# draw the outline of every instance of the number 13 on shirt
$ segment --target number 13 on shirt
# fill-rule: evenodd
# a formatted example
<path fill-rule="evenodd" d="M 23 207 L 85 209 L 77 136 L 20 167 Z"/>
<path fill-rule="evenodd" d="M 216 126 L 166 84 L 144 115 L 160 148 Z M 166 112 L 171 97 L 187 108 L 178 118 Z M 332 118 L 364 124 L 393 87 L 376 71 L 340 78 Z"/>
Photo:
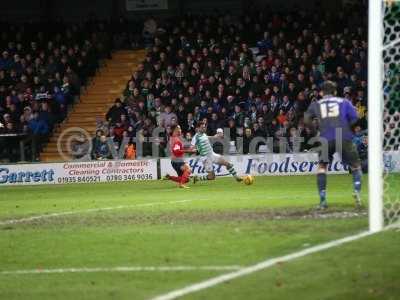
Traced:
<path fill-rule="evenodd" d="M 320 103 L 321 119 L 330 118 L 338 117 L 340 112 L 339 105 L 338 103 L 333 102 L 329 103 Z"/>

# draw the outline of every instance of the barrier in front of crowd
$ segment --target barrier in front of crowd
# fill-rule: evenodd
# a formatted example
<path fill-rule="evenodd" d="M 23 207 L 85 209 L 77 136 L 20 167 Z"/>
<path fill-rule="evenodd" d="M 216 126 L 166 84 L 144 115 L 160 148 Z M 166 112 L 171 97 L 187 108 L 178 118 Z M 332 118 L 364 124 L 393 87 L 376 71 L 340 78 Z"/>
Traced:
<path fill-rule="evenodd" d="M 59 163 L 44 163 L 0 165 L 0 186 L 46 184 L 92 183 L 99 182 L 133 181 L 142 180 L 155 180 L 167 174 L 175 174 L 168 157 L 160 159 L 90 161 L 85 162 L 79 161 Z M 255 176 L 267 175 L 271 176 L 284 175 L 303 175 L 316 174 L 318 159 L 316 153 L 295 153 L 293 154 L 234 155 L 224 157 L 233 164 L 238 173 L 242 175 L 249 174 Z M 386 172 L 400 172 L 400 151 L 384 152 L 384 164 Z M 202 157 L 187 157 L 186 160 L 193 170 L 193 174 L 205 174 Z M 348 172 L 348 168 L 336 155 L 329 169 L 330 173 L 341 174 Z M 214 170 L 219 177 L 229 175 L 224 167 L 214 165 Z"/>
<path fill-rule="evenodd" d="M 294 154 L 276 154 L 254 155 L 246 155 L 226 156 L 225 158 L 233 164 L 238 174 L 244 175 L 247 174 L 255 176 L 266 175 L 272 176 L 283 175 L 304 175 L 316 173 L 318 161 L 318 157 L 316 153 L 296 153 Z M 187 157 L 186 161 L 191 167 L 194 174 L 199 175 L 206 174 L 202 157 Z M 333 173 L 342 174 L 348 172 L 348 168 L 335 155 L 335 159 L 329 167 L 329 171 Z M 161 176 L 174 173 L 169 159 L 160 159 L 160 168 Z M 214 169 L 217 176 L 224 176 L 229 175 L 225 167 L 214 165 Z"/>
<path fill-rule="evenodd" d="M 82 162 L 46 163 L 26 164 L 4 165 L 0 166 L 0 185 L 14 185 L 53 184 L 86 183 L 123 181 L 144 180 L 153 180 L 157 179 L 157 159 L 149 159 L 147 160 L 109 160 Z"/>

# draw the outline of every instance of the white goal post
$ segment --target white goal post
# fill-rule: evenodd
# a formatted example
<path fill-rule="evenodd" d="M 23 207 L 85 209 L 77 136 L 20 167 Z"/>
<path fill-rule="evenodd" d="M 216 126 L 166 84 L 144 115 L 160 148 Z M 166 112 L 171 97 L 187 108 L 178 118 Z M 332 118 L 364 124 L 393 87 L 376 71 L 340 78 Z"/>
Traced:
<path fill-rule="evenodd" d="M 383 4 L 382 0 L 369 0 L 368 25 L 368 140 L 369 144 L 368 151 L 368 171 L 369 175 L 368 179 L 369 191 L 369 229 L 373 232 L 379 231 L 383 229 L 383 175 L 384 170 L 383 165 L 383 77 L 383 62 L 382 64 L 383 55 L 382 51 L 383 47 Z"/>

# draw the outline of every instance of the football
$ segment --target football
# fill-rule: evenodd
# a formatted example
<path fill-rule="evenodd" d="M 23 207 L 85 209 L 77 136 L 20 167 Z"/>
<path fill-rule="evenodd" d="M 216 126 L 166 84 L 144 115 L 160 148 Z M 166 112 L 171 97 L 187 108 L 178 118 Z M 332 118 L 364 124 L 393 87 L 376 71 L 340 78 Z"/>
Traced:
<path fill-rule="evenodd" d="M 254 180 L 254 177 L 250 175 L 246 175 L 243 179 L 245 180 L 243 180 L 246 185 L 250 185 L 253 184 Z"/>

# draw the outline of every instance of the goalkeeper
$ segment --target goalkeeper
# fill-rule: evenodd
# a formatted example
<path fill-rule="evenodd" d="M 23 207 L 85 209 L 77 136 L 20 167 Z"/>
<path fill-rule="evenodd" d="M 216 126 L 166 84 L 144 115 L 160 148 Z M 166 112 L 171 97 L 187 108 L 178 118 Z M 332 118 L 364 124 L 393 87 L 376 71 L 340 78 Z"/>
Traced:
<path fill-rule="evenodd" d="M 320 93 L 323 98 L 312 103 L 305 114 L 305 123 L 310 127 L 314 118 L 318 119 L 319 123 L 320 137 L 326 140 L 327 144 L 321 146 L 319 154 L 319 162 L 317 174 L 317 185 L 320 198 L 319 208 L 324 209 L 328 208 L 326 196 L 327 174 L 328 164 L 332 162 L 334 153 L 339 151 L 343 161 L 349 165 L 352 172 L 354 192 L 353 194 L 357 207 L 361 207 L 361 200 L 360 196 L 361 188 L 361 178 L 362 176 L 360 158 L 352 141 L 353 135 L 351 128 L 358 118 L 356 109 L 348 99 L 341 98 L 336 96 L 337 92 L 337 88 L 335 82 L 327 81 L 322 84 Z M 342 149 L 335 149 L 338 144 L 342 146 Z M 338 132 L 342 133 L 342 136 L 337 136 Z M 322 146 L 327 146 L 324 150 Z"/>

